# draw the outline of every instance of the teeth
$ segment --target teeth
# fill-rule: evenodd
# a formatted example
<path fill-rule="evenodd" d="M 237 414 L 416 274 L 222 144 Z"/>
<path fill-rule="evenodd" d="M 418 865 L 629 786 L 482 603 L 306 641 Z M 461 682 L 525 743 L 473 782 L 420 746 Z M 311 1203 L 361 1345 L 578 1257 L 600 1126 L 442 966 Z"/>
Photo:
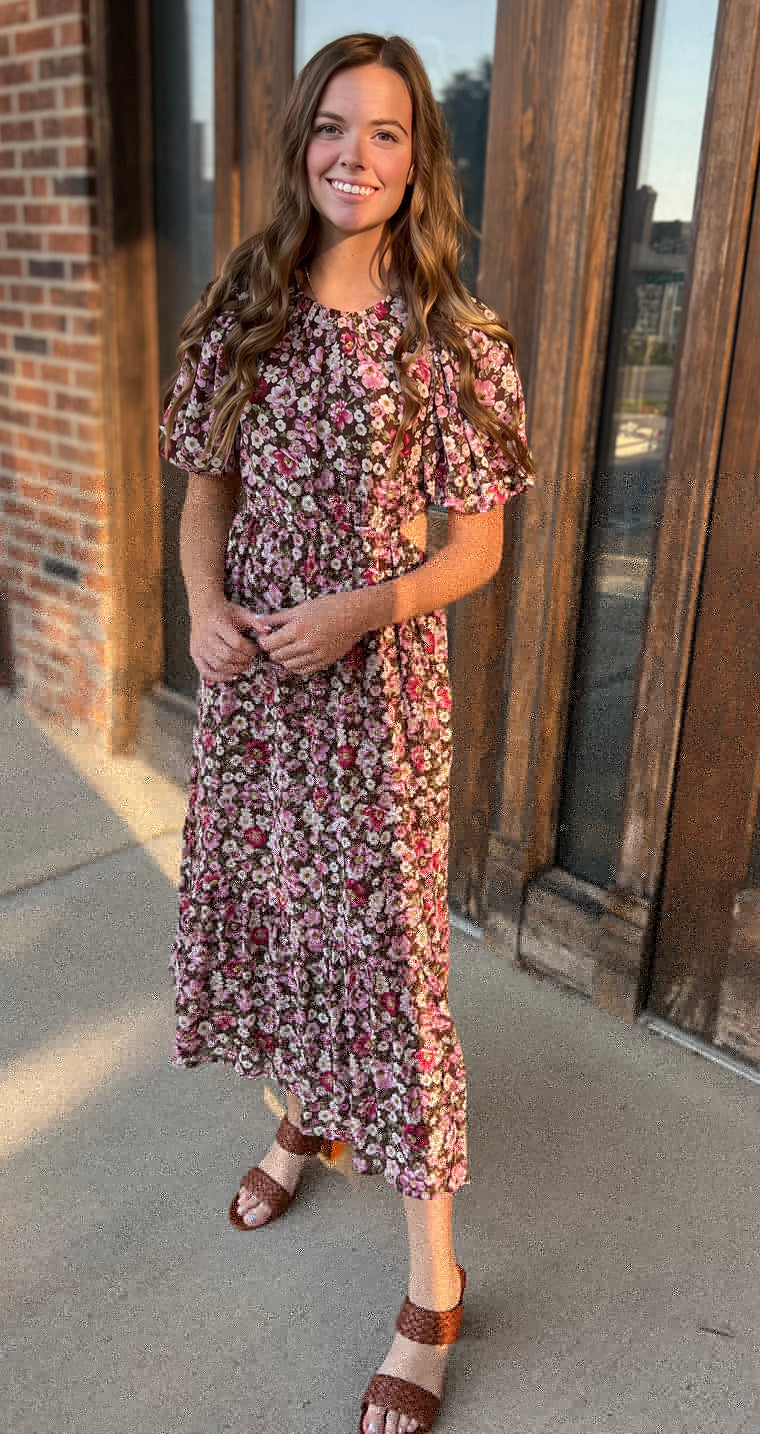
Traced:
<path fill-rule="evenodd" d="M 339 181 L 331 180 L 332 186 L 339 191 L 353 194 L 366 195 L 370 195 L 375 192 L 373 187 L 365 187 L 351 184 Z"/>

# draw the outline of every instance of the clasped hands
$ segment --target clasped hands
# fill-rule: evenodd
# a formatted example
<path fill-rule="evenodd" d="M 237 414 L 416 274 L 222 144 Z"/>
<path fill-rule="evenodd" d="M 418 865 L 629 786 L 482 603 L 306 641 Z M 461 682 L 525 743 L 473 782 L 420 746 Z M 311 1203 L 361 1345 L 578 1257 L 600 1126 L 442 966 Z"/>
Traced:
<path fill-rule="evenodd" d="M 260 616 L 235 603 L 224 600 L 193 617 L 190 644 L 191 657 L 202 679 L 211 683 L 229 682 L 247 670 L 258 652 L 296 675 L 307 677 L 332 665 L 348 652 L 364 635 L 358 591 L 350 591 L 324 595 L 278 612 Z"/>

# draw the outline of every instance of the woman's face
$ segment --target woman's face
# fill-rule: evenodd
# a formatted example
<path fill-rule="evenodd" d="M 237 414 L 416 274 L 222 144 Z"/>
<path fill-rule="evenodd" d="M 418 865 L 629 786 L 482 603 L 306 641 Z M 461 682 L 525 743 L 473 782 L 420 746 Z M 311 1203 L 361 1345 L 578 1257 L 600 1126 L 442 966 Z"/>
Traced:
<path fill-rule="evenodd" d="M 382 228 L 397 211 L 403 199 L 412 166 L 412 100 L 404 82 L 395 71 L 374 65 L 338 71 L 327 83 L 321 95 L 306 152 L 306 166 L 311 202 L 322 220 L 323 236 L 329 239 Z"/>

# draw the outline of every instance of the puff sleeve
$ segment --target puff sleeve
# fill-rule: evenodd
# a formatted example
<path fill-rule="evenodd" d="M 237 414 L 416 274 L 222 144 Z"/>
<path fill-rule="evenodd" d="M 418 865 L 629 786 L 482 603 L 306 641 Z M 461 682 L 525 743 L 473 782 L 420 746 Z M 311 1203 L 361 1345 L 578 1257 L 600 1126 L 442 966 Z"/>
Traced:
<path fill-rule="evenodd" d="M 479 513 L 500 505 L 533 484 L 533 478 L 516 462 L 508 458 L 490 436 L 476 429 L 461 409 L 458 396 L 458 362 L 444 350 L 435 360 L 432 375 L 433 409 L 432 418 L 435 452 L 425 464 L 425 495 L 429 503 L 469 514 Z M 466 340 L 476 365 L 475 392 L 480 401 L 495 412 L 501 419 L 514 425 L 521 438 L 526 441 L 524 396 L 509 344 L 474 328 L 466 332 Z"/>
<path fill-rule="evenodd" d="M 166 442 L 165 413 L 159 431 L 159 446 L 162 456 L 178 467 L 194 474 L 233 474 L 238 468 L 237 439 L 228 459 L 224 463 L 218 455 L 206 455 L 206 447 L 214 415 L 214 400 L 216 392 L 229 375 L 222 348 L 224 338 L 233 321 L 233 316 L 228 313 L 217 316 L 211 323 L 204 336 L 192 385 L 176 412 L 170 438 Z M 187 355 L 181 366 L 174 390 L 175 396 L 184 386 L 192 373 L 192 362 Z"/>

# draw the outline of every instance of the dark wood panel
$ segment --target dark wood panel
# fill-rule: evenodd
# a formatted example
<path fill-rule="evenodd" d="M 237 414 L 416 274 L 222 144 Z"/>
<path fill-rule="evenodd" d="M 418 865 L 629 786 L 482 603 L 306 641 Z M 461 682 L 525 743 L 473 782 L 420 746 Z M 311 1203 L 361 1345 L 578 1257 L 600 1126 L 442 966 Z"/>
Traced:
<path fill-rule="evenodd" d="M 753 887 L 740 891 L 734 904 L 732 934 L 720 996 L 720 1002 L 714 1038 L 716 1044 L 753 1063 L 760 1065 L 760 945 L 760 889 Z"/>
<path fill-rule="evenodd" d="M 273 173 L 271 141 L 277 119 L 293 79 L 294 43 L 294 0 L 246 0 L 242 7 L 240 26 L 239 78 L 240 96 L 240 215 L 241 237 L 259 231 L 272 215 Z"/>
<path fill-rule="evenodd" d="M 732 932 L 734 903 L 738 891 L 746 885 L 757 810 L 757 781 L 760 768 L 760 411 L 757 401 L 757 335 L 760 324 L 760 203 L 757 199 L 748 255 L 713 506 L 710 520 L 696 634 L 677 771 L 662 900 L 649 999 L 650 1008 L 673 1023 L 711 1040 L 714 1035 Z M 760 1033 L 760 1002 L 753 1015 Z"/>
<path fill-rule="evenodd" d="M 622 889 L 651 900 L 659 889 L 686 683 L 707 533 L 720 445 L 752 205 L 760 131 L 760 9 L 737 0 L 724 0 L 719 17 L 696 203 L 697 226 L 673 389 L 675 400 L 663 508 L 635 706 L 617 882 Z"/>
<path fill-rule="evenodd" d="M 237 80 L 240 58 L 240 0 L 214 0 L 214 61 L 215 71 L 214 104 L 215 188 L 214 248 L 216 269 L 221 268 L 225 258 L 240 239 L 240 96 L 243 80 Z"/>
<path fill-rule="evenodd" d="M 481 294 L 504 312 L 515 334 L 528 405 L 531 440 L 539 471 L 538 487 L 522 502 L 517 580 L 512 609 L 512 659 L 498 817 L 489 848 L 487 934 L 504 949 L 513 945 L 526 882 L 553 860 L 589 492 L 598 424 L 640 7 L 625 0 L 574 0 L 559 7 L 548 0 L 528 0 L 520 6 L 503 4 L 499 7 L 492 114 L 499 117 L 490 129 L 481 280 Z"/>
<path fill-rule="evenodd" d="M 159 461 L 156 449 L 157 397 L 159 387 L 156 326 L 155 244 L 153 210 L 153 156 L 149 66 L 150 46 L 148 0 L 137 0 L 130 6 L 111 6 L 104 0 L 94 0 L 91 10 L 99 220 L 102 249 L 104 443 L 109 481 L 109 539 L 111 554 L 111 709 L 108 723 L 114 751 L 131 746 L 136 730 L 140 692 L 160 677 L 162 656 L 161 612 L 161 550 Z"/>

